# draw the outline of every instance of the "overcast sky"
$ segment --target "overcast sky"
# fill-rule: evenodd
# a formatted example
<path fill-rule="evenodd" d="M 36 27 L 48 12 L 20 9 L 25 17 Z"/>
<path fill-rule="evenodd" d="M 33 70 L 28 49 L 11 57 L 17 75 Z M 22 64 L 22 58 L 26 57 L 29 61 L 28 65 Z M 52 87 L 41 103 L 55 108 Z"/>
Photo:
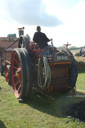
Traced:
<path fill-rule="evenodd" d="M 29 34 L 32 40 L 33 35 L 36 30 L 36 26 L 39 25 L 41 26 L 42 30 L 43 33 L 44 31 L 49 38 L 53 38 L 53 42 L 55 46 L 60 46 L 68 42 L 74 46 L 85 46 L 85 5 L 85 0 L 0 0 L 0 37 L 4 36 L 4 37 L 12 33 L 16 33 L 18 37 L 18 32 L 17 28 L 25 26 L 25 34 Z"/>

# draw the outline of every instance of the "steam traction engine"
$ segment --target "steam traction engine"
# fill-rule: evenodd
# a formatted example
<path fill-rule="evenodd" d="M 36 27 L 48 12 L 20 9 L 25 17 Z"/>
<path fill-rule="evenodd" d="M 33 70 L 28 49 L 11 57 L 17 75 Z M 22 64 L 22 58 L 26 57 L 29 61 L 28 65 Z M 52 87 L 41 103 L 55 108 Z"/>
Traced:
<path fill-rule="evenodd" d="M 18 48 L 14 49 L 13 53 L 12 53 L 10 69 L 12 70 L 7 70 L 6 75 L 7 73 L 7 81 L 11 80 L 11 83 L 13 87 L 15 96 L 18 98 L 26 99 L 27 98 L 31 95 L 32 89 L 32 87 L 35 87 L 41 91 L 42 91 L 45 93 L 60 92 L 64 92 L 68 90 L 73 88 L 75 86 L 77 75 L 77 71 L 75 62 L 73 57 L 71 53 L 67 51 L 65 51 L 59 50 L 52 45 L 50 45 L 44 49 L 40 49 L 36 43 L 32 42 L 30 42 L 30 39 L 28 35 L 24 36 L 21 36 L 18 41 Z M 11 77 L 8 77 L 9 76 Z"/>

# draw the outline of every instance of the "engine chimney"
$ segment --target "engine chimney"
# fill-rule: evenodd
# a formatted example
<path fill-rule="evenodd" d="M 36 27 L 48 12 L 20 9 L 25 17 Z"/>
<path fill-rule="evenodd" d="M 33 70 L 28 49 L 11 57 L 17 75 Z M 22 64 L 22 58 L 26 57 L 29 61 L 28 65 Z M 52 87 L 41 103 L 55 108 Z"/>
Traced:
<path fill-rule="evenodd" d="M 22 35 L 24 35 L 24 27 L 20 28 L 18 28 L 19 32 L 19 37 Z"/>

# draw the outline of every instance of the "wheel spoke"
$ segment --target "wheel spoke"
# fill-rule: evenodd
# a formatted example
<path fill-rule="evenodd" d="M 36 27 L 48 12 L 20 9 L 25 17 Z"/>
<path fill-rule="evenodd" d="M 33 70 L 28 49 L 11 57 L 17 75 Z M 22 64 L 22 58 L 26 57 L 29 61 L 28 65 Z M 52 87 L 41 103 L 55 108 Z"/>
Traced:
<path fill-rule="evenodd" d="M 14 63 L 18 68 L 19 64 L 14 58 Z"/>
<path fill-rule="evenodd" d="M 17 66 L 20 65 L 19 62 L 20 61 L 16 59 L 16 57 L 12 59 L 13 63 L 17 65 Z"/>
<path fill-rule="evenodd" d="M 18 88 L 18 92 L 20 92 L 21 88 L 21 83 Z"/>
<path fill-rule="evenodd" d="M 18 97 L 19 97 L 21 91 L 22 81 L 22 75 L 20 62 L 19 57 L 17 53 L 17 52 L 14 51 L 13 57 L 12 60 L 12 76 L 13 84 L 14 92 L 17 98 Z"/>
<path fill-rule="evenodd" d="M 16 66 L 12 67 L 16 70 L 17 70 L 17 67 Z"/>
<path fill-rule="evenodd" d="M 15 87 L 19 86 L 20 84 L 21 86 L 21 81 L 19 80 L 18 79 L 16 83 L 15 81 Z"/>
<path fill-rule="evenodd" d="M 21 86 L 21 81 L 19 80 L 18 79 L 15 83 L 14 88 L 14 90 L 17 96 L 18 95 L 20 94 Z"/>

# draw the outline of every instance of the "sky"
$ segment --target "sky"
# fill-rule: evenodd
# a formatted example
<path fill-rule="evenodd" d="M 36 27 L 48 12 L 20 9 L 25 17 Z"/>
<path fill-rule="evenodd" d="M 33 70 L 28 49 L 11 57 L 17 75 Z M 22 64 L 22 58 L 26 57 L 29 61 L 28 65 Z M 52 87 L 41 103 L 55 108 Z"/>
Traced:
<path fill-rule="evenodd" d="M 53 43 L 56 47 L 59 46 L 64 46 L 62 45 L 67 43 L 67 42 L 71 44 L 71 46 L 75 46 L 79 47 L 81 46 L 85 46 L 85 4 L 85 0 L 0 0 L 0 37 L 5 37 L 9 34 L 14 34 L 15 32 L 18 38 L 19 34 L 18 36 L 18 29 L 16 28 L 25 27 L 24 33 L 27 34 L 31 37 L 31 41 L 36 30 L 36 26 L 39 25 L 41 26 L 41 30 L 46 34 L 49 39 L 52 38 L 53 38 Z"/>

